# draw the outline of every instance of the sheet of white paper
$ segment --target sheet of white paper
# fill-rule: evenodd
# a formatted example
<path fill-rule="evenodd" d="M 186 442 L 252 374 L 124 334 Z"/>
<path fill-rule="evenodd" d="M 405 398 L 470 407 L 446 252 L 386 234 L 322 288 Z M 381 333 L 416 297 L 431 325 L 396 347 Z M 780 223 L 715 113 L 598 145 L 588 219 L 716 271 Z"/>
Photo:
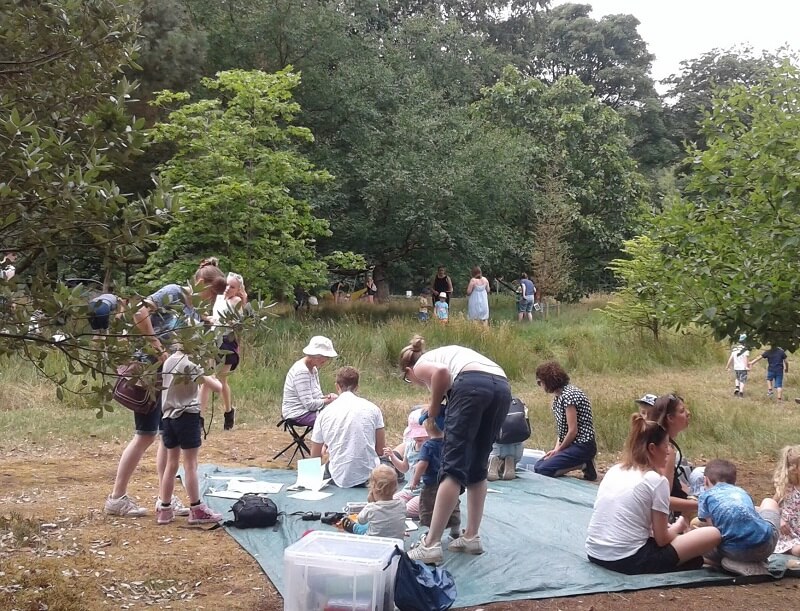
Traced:
<path fill-rule="evenodd" d="M 406 526 L 405 530 L 408 531 L 413 531 L 418 530 L 418 526 L 411 520 L 409 519 L 405 521 Z"/>
<path fill-rule="evenodd" d="M 321 500 L 328 497 L 332 496 L 332 493 L 328 493 L 317 491 L 310 490 L 306 490 L 292 494 L 287 496 L 290 498 L 295 498 L 295 499 L 312 501 Z"/>
<path fill-rule="evenodd" d="M 206 479 L 215 480 L 219 480 L 228 481 L 235 480 L 245 482 L 251 482 L 256 481 L 253 477 L 239 476 L 207 476 Z"/>
<path fill-rule="evenodd" d="M 282 484 L 262 481 L 252 481 L 232 480 L 228 483 L 227 490 L 230 491 L 244 493 L 269 494 L 277 494 L 282 488 Z"/>
<path fill-rule="evenodd" d="M 287 490 L 303 490 L 320 491 L 331 479 L 323 479 L 324 475 L 324 468 L 319 457 L 316 458 L 302 459 L 297 462 L 298 468 L 297 481 L 291 486 L 287 487 Z"/>
<path fill-rule="evenodd" d="M 210 496 L 229 499 L 240 499 L 244 493 L 227 490 L 221 490 L 217 491 L 206 492 L 206 496 Z"/>

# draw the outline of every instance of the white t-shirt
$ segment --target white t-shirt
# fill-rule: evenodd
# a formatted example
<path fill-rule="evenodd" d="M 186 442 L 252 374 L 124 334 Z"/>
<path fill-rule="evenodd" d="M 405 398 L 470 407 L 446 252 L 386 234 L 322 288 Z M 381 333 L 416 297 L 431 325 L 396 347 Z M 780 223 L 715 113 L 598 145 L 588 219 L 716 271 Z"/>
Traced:
<path fill-rule="evenodd" d="M 378 406 L 367 400 L 359 397 L 348 391 L 343 393 L 319 413 L 315 422 L 311 438 L 313 442 L 327 445 L 330 458 L 328 466 L 332 479 L 337 486 L 344 488 L 357 486 L 367 481 L 374 467 L 378 465 L 379 459 L 375 450 L 376 430 L 385 428 L 382 413 Z"/>
<path fill-rule="evenodd" d="M 199 395 L 199 389 L 198 381 L 204 374 L 203 368 L 191 361 L 186 354 L 178 351 L 169 356 L 164 363 L 162 373 L 162 413 L 164 418 L 177 418 L 186 413 L 200 413 Z"/>
<path fill-rule="evenodd" d="M 733 360 L 733 370 L 749 370 L 749 354 L 751 353 L 740 344 L 737 345 L 733 346 L 732 350 Z"/>
<path fill-rule="evenodd" d="M 418 359 L 417 363 L 433 363 L 447 366 L 453 381 L 465 367 L 470 366 L 471 370 L 480 371 L 506 377 L 505 373 L 501 367 L 483 355 L 471 349 L 455 345 L 451 345 L 434 349 L 426 352 Z"/>
<path fill-rule="evenodd" d="M 588 555 L 599 560 L 612 561 L 623 559 L 632 555 L 641 548 L 652 535 L 652 510 L 669 514 L 669 484 L 665 477 L 652 470 L 645 472 L 635 469 L 624 469 L 619 464 L 612 467 L 607 473 L 600 484 L 589 525 L 585 548 Z"/>

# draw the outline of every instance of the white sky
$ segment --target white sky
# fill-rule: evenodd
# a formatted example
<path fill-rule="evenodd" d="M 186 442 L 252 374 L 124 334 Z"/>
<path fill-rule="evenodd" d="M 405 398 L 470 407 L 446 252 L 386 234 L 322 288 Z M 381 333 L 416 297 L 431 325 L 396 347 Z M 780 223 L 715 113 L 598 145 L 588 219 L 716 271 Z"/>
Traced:
<path fill-rule="evenodd" d="M 648 45 L 648 50 L 656 56 L 652 69 L 652 78 L 659 80 L 678 72 L 680 61 L 695 58 L 714 48 L 726 49 L 739 44 L 750 44 L 756 53 L 764 49 L 773 51 L 787 43 L 795 50 L 800 50 L 800 1 L 792 0 L 662 0 L 576 0 L 576 3 L 590 4 L 593 8 L 592 17 L 598 19 L 605 15 L 622 13 L 634 15 L 641 22 L 637 30 Z M 563 0 L 553 0 L 552 6 L 567 3 Z"/>

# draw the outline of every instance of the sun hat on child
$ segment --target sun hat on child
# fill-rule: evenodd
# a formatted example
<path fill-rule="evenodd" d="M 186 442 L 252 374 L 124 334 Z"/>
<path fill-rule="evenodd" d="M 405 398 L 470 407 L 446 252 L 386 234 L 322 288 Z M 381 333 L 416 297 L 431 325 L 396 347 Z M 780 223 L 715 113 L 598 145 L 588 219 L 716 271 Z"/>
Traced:
<path fill-rule="evenodd" d="M 303 351 L 304 354 L 310 356 L 322 356 L 330 358 L 334 358 L 338 356 L 337 352 L 335 351 L 331 340 L 323 336 L 313 336 Z"/>
<path fill-rule="evenodd" d="M 409 413 L 408 420 L 408 424 L 403 433 L 403 439 L 427 438 L 428 434 L 424 426 L 418 423 L 424 408 L 422 407 L 417 407 Z"/>
<path fill-rule="evenodd" d="M 650 406 L 654 406 L 656 400 L 657 400 L 658 396 L 654 394 L 649 394 L 649 393 L 638 399 L 634 402 L 638 403 L 643 404 Z"/>
<path fill-rule="evenodd" d="M 447 296 L 445 292 L 440 292 L 439 295 L 440 298 L 444 297 L 445 299 Z"/>
<path fill-rule="evenodd" d="M 744 334 L 740 334 L 738 342 L 742 342 L 746 341 L 747 337 L 747 335 L 743 333 Z"/>

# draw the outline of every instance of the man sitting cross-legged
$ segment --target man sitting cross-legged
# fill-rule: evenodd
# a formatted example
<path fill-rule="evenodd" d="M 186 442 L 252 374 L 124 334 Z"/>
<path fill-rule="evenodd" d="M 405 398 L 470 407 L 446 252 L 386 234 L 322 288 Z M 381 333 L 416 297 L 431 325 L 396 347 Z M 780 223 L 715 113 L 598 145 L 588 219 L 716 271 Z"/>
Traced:
<path fill-rule="evenodd" d="M 331 477 L 336 485 L 343 488 L 358 487 L 366 484 L 374 467 L 379 463 L 379 453 L 383 452 L 385 441 L 384 421 L 381 410 L 373 403 L 356 395 L 359 379 L 359 373 L 354 367 L 343 367 L 336 374 L 336 385 L 339 396 L 323 410 L 319 412 L 311 437 L 311 457 L 322 457 L 323 446 L 327 446 L 329 457 L 328 467 Z"/>

